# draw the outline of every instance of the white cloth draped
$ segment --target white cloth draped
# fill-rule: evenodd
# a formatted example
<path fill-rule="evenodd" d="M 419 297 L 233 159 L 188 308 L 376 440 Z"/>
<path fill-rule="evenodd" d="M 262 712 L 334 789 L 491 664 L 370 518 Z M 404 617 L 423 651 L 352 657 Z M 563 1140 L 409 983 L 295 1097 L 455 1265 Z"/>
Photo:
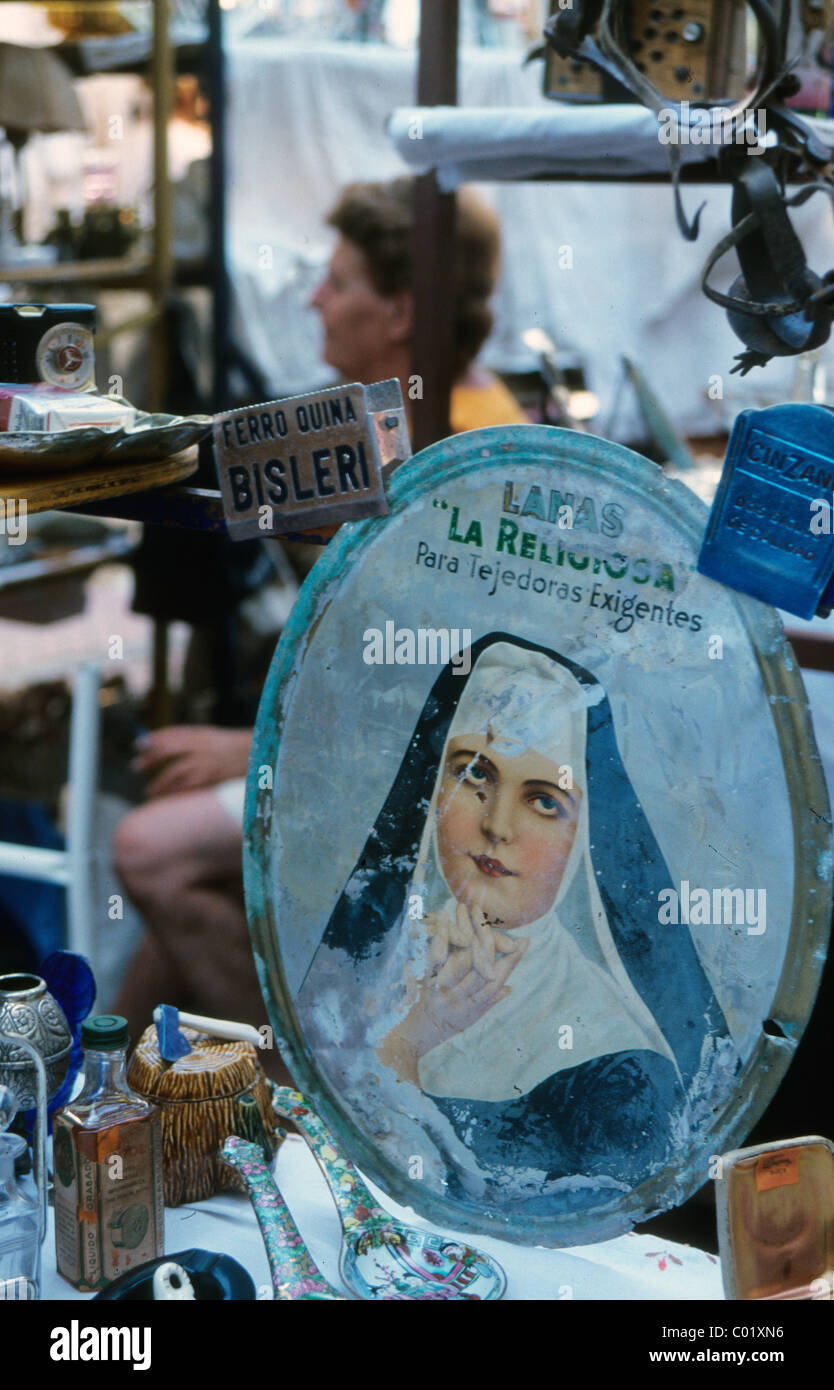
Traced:
<path fill-rule="evenodd" d="M 678 428 L 699 436 L 729 428 L 739 410 L 790 398 L 797 364 L 784 358 L 742 380 L 728 374 L 741 347 L 722 310 L 705 300 L 699 280 L 708 253 L 730 226 L 730 188 L 686 187 L 683 194 L 689 215 L 706 198 L 700 240 L 687 244 L 677 231 L 671 187 L 662 185 L 497 183 L 481 189 L 500 214 L 504 235 L 504 270 L 495 300 L 496 326 L 483 360 L 498 370 L 528 370 L 536 364 L 521 340 L 522 331 L 538 326 L 587 363 L 590 387 L 601 399 L 599 431 L 606 432 L 623 352 L 640 363 Z M 388 179 L 409 170 L 385 130 L 392 112 L 415 102 L 414 55 L 369 44 L 302 44 L 285 40 L 245 39 L 230 46 L 228 71 L 228 182 L 230 274 L 236 302 L 236 336 L 258 364 L 273 394 L 304 391 L 329 377 L 320 359 L 321 335 L 316 313 L 305 306 L 329 253 L 332 236 L 322 224 L 340 186 L 352 180 Z M 578 150 L 578 123 L 619 162 L 648 117 L 640 107 L 628 110 L 619 141 L 611 133 L 611 111 L 558 107 L 541 96 L 541 64 L 522 67 L 515 52 L 461 50 L 460 107 L 521 108 L 548 130 L 554 121 L 565 124 L 562 149 L 571 159 Z M 834 264 L 831 209 L 819 195 L 793 215 L 811 266 L 821 274 Z M 642 434 L 635 404 L 627 392 L 611 436 L 631 439 Z M 650 153 L 662 170 L 667 156 L 654 135 Z M 412 140 L 414 159 L 424 159 L 421 140 Z M 834 364 L 830 344 L 822 355 Z"/>

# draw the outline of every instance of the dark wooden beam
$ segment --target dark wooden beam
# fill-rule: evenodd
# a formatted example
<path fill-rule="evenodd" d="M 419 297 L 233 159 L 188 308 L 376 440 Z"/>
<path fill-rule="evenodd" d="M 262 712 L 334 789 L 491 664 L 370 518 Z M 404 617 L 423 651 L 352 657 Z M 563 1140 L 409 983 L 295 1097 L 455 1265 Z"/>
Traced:
<path fill-rule="evenodd" d="M 414 449 L 420 449 L 450 434 L 450 398 L 453 381 L 453 337 L 455 206 L 454 195 L 440 193 L 434 173 L 416 179 L 415 209 L 414 284 L 416 307 L 412 373 L 420 382 L 413 404 Z M 457 105 L 459 0 L 422 0 L 417 89 L 417 103 L 422 106 Z"/>
<path fill-rule="evenodd" d="M 208 75 L 212 147 L 210 165 L 210 189 L 211 199 L 209 212 L 210 244 L 209 258 L 212 295 L 212 411 L 219 412 L 229 409 L 230 299 L 227 263 L 227 247 L 226 218 L 227 210 L 226 187 L 227 131 L 226 122 L 226 60 L 224 47 L 223 14 L 219 0 L 208 0 Z"/>
<path fill-rule="evenodd" d="M 834 671 L 834 640 L 825 634 L 817 633 L 802 635 L 796 630 L 785 629 L 799 666 L 804 669 L 826 671 Z"/>

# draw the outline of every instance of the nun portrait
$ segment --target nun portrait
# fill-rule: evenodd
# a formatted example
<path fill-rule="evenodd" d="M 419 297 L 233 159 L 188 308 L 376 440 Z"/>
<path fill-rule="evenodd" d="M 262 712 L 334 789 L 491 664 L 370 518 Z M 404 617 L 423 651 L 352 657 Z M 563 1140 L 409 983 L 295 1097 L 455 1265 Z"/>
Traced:
<path fill-rule="evenodd" d="M 547 649 L 498 632 L 475 643 L 468 677 L 448 666 L 434 683 L 389 796 L 332 915 L 299 996 L 302 1023 L 326 1056 L 326 1067 L 349 1100 L 374 1073 L 402 1110 L 415 1089 L 439 1114 L 483 1171 L 499 1179 L 519 1170 L 541 1174 L 541 1184 L 578 1175 L 632 1187 L 660 1169 L 673 1155 L 673 1133 L 697 1139 L 698 1114 L 707 1115 L 714 1075 L 738 1068 L 736 1049 L 687 929 L 658 922 L 658 894 L 672 885 L 669 871 L 620 758 L 608 700 L 600 683 L 587 670 Z M 457 1165 L 450 1145 L 445 1149 L 453 1191 Z"/>

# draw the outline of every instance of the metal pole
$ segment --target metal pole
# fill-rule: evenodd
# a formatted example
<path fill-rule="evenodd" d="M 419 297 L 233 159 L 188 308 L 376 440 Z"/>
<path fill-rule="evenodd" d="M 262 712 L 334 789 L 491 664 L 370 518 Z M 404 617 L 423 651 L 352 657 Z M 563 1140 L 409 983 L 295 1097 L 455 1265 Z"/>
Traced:
<path fill-rule="evenodd" d="M 56 850 L 18 844 L 13 842 L 0 842 L 0 873 L 66 886 L 69 876 L 66 851 Z"/>
<path fill-rule="evenodd" d="M 169 683 L 169 657 L 168 640 L 169 624 L 167 620 L 155 617 L 153 627 L 152 675 L 150 726 L 154 730 L 172 722 L 171 694 Z"/>
<path fill-rule="evenodd" d="M 93 887 L 95 858 L 94 821 L 99 759 L 99 672 L 93 665 L 84 665 L 78 670 L 74 689 L 70 733 L 69 768 L 69 803 L 67 821 L 67 908 L 69 949 L 90 958 L 94 951 L 94 892 Z"/>
<path fill-rule="evenodd" d="M 154 161 L 154 232 L 150 280 L 156 319 L 150 337 L 149 388 L 149 409 L 161 411 L 166 403 L 168 372 L 168 353 L 165 315 L 173 280 L 172 223 L 172 196 L 169 176 L 167 132 L 173 97 L 173 66 L 169 32 L 169 0 L 153 0 L 153 21 L 151 78 L 153 90 Z"/>
<path fill-rule="evenodd" d="M 223 14 L 218 0 L 208 0 L 208 56 L 212 150 L 210 166 L 210 275 L 212 291 L 212 398 L 211 407 L 215 412 L 228 409 L 228 375 L 229 293 L 226 264 L 226 130 L 225 107 L 225 57 L 223 45 Z"/>
<path fill-rule="evenodd" d="M 413 432 L 416 449 L 420 449 L 450 434 L 450 399 L 453 382 L 453 311 L 455 295 L 455 255 L 450 253 L 455 237 L 455 195 L 440 193 L 434 173 L 416 179 L 414 266 L 415 320 L 412 372 L 422 388 L 414 402 Z M 457 104 L 459 0 L 422 0 L 417 89 L 418 106 Z"/>

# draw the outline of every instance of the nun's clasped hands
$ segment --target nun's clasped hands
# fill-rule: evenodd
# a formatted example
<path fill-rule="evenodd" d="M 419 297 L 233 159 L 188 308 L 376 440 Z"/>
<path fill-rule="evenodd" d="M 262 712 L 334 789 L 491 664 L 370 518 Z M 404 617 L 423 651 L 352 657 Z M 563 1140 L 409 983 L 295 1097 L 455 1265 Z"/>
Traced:
<path fill-rule="evenodd" d="M 512 992 L 507 981 L 527 949 L 528 941 L 491 925 L 483 911 L 458 901 L 454 917 L 449 910 L 427 914 L 424 923 L 429 935 L 429 956 L 431 968 L 423 986 L 420 1005 L 440 1035 L 447 1038 L 465 1030 Z"/>
<path fill-rule="evenodd" d="M 390 1032 L 377 1050 L 377 1055 L 384 1065 L 393 1067 L 401 1079 L 419 1084 L 419 1065 L 422 1058 L 435 1047 L 465 1031 L 512 992 L 507 982 L 527 949 L 529 941 L 499 930 L 487 921 L 483 912 L 458 902 L 454 917 L 450 910 L 426 914 L 422 924 L 429 937 L 429 969 L 419 988 L 418 997 L 404 1020 Z"/>

